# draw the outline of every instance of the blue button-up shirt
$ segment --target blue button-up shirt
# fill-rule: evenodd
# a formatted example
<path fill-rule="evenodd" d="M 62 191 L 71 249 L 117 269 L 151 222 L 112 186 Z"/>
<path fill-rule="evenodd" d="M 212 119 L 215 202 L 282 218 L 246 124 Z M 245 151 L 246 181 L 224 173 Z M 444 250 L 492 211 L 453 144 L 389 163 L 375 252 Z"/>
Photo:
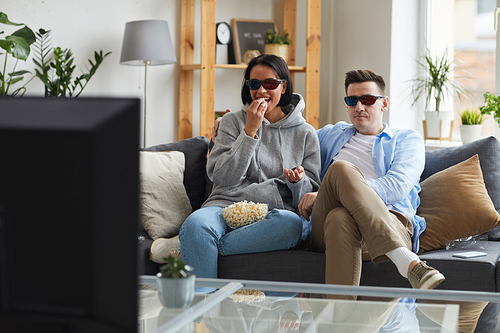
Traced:
<path fill-rule="evenodd" d="M 384 122 L 384 130 L 375 137 L 372 152 L 372 156 L 375 169 L 378 179 L 367 179 L 368 183 L 386 204 L 392 205 L 394 210 L 406 214 L 414 226 L 414 234 L 412 238 L 413 250 L 417 254 L 419 247 L 419 236 L 425 229 L 426 224 L 424 219 L 415 213 L 420 203 L 419 195 L 420 189 L 419 180 L 425 164 L 425 151 L 424 142 L 419 132 L 409 129 L 392 131 Z M 321 172 L 320 176 L 322 180 L 328 168 L 338 153 L 356 132 L 355 126 L 342 122 L 332 125 L 327 125 L 317 131 L 320 144 L 321 158 Z"/>

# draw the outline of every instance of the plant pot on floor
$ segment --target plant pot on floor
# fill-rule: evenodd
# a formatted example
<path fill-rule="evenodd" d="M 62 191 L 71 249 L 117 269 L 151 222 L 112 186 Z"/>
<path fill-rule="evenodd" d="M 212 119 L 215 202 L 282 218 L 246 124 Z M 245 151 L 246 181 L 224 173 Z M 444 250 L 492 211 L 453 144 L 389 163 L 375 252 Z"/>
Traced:
<path fill-rule="evenodd" d="M 476 140 L 480 138 L 481 136 L 482 125 L 481 124 L 478 124 L 474 125 L 460 125 L 460 132 L 462 143 L 465 144 Z"/>
<path fill-rule="evenodd" d="M 425 111 L 425 120 L 423 121 L 424 135 L 424 139 L 437 140 L 447 140 L 452 141 L 453 125 L 454 114 L 453 111 Z"/>
<path fill-rule="evenodd" d="M 172 278 L 162 277 L 161 273 L 157 273 L 158 293 L 161 302 L 165 307 L 172 308 L 185 308 L 190 306 L 194 298 L 195 290 L 195 275 L 191 273 L 188 277 Z"/>

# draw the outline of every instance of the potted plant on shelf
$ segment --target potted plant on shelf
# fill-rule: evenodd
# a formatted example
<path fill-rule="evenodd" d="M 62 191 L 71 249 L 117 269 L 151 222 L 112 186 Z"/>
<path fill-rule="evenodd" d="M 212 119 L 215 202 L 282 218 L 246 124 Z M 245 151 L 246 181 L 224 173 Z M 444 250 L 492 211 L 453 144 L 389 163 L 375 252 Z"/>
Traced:
<path fill-rule="evenodd" d="M 165 258 L 167 264 L 160 266 L 160 271 L 157 275 L 158 288 L 158 292 L 161 303 L 166 307 L 173 308 L 184 308 L 189 306 L 192 302 L 194 298 L 195 275 L 191 273 L 192 268 L 184 263 L 179 256 L 171 255 Z"/>
<path fill-rule="evenodd" d="M 412 80 L 412 85 L 411 94 L 413 98 L 412 106 L 421 98 L 425 98 L 425 108 L 426 106 L 424 125 L 424 138 L 438 140 L 451 140 L 453 128 L 453 123 L 454 115 L 453 111 L 445 111 L 441 110 L 441 104 L 447 96 L 451 97 L 456 96 L 460 99 L 467 96 L 469 94 L 460 82 L 456 81 L 458 69 L 460 71 L 453 58 L 448 57 L 448 49 L 440 56 L 432 57 L 428 52 L 422 61 L 416 61 L 422 70 L 420 74 Z M 434 99 L 434 110 L 427 110 L 430 103 Z"/>
<path fill-rule="evenodd" d="M 288 64 L 289 56 L 289 46 L 292 41 L 288 36 L 290 35 L 285 32 L 280 36 L 276 31 L 272 29 L 268 29 L 264 34 L 265 54 L 273 54 L 282 57 Z"/>
<path fill-rule="evenodd" d="M 482 113 L 479 108 L 464 108 L 460 113 L 461 123 L 460 127 L 460 131 L 461 139 L 463 144 L 477 140 L 481 137 L 482 124 L 486 117 L 486 115 Z"/>

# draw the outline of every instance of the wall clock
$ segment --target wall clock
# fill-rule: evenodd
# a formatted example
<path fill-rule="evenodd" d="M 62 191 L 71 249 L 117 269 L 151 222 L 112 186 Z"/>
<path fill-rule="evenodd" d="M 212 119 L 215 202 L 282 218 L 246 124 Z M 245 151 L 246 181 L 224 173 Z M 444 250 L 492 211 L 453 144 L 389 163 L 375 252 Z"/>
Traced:
<path fill-rule="evenodd" d="M 232 41 L 232 32 L 230 27 L 228 23 L 222 22 L 221 22 L 216 24 L 216 40 L 217 44 L 227 45 L 228 44 Z"/>

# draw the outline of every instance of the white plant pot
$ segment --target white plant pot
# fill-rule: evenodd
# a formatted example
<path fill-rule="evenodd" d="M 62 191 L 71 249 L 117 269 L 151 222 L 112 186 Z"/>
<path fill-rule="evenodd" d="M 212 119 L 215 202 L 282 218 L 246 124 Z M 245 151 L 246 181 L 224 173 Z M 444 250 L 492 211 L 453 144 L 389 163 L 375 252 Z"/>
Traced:
<path fill-rule="evenodd" d="M 446 139 L 450 138 L 450 134 L 452 129 L 452 122 L 454 119 L 454 111 L 424 111 L 425 116 L 426 132 L 426 139 Z"/>
<path fill-rule="evenodd" d="M 465 144 L 476 140 L 480 138 L 481 136 L 482 125 L 478 124 L 480 125 L 460 125 L 460 132 L 462 143 Z"/>
<path fill-rule="evenodd" d="M 195 284 L 195 275 L 192 274 L 185 278 L 163 278 L 160 272 L 157 275 L 158 291 L 159 299 L 164 306 L 170 308 L 185 308 L 190 306 L 194 298 Z"/>

